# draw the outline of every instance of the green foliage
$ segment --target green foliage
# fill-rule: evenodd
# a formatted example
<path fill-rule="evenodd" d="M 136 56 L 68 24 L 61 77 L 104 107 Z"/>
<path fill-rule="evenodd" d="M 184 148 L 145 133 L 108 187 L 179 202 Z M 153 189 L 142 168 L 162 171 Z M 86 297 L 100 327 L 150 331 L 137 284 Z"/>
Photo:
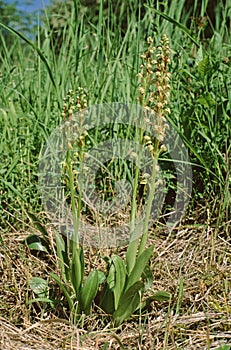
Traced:
<path fill-rule="evenodd" d="M 143 251 L 141 255 L 137 258 L 134 266 L 129 275 L 126 287 L 125 291 L 126 290 L 132 286 L 135 282 L 139 281 L 151 256 L 153 252 L 154 246 L 150 246 L 150 247 Z"/>
<path fill-rule="evenodd" d="M 48 282 L 42 278 L 36 277 L 32 277 L 29 283 L 30 287 L 33 291 L 36 294 L 40 297 L 45 297 L 47 296 L 48 288 Z"/>
<path fill-rule="evenodd" d="M 36 177 L 39 154 L 49 134 L 60 123 L 61 109 L 61 100 L 70 88 L 78 86 L 86 87 L 89 92 L 89 104 L 118 101 L 134 102 L 137 95 L 137 75 L 139 64 L 139 54 L 143 49 L 145 37 L 154 33 L 157 39 L 164 32 L 170 37 L 173 50 L 171 106 L 172 111 L 169 122 L 177 129 L 191 151 L 192 162 L 197 164 L 195 175 L 195 196 L 199 198 L 206 196 L 209 201 L 209 192 L 213 198 L 221 196 L 221 187 L 229 189 L 230 184 L 225 177 L 229 169 L 227 160 L 230 154 L 229 142 L 230 136 L 230 72 L 229 59 L 230 55 L 229 46 L 222 42 L 222 35 L 215 31 L 209 42 L 200 40 L 189 27 L 184 29 L 188 22 L 184 13 L 183 2 L 176 15 L 174 1 L 169 7 L 158 4 L 153 10 L 151 1 L 147 8 L 142 2 L 135 1 L 125 2 L 121 1 L 104 4 L 101 10 L 98 2 L 94 4 L 94 10 L 85 2 L 69 2 L 67 8 L 64 2 L 60 7 L 60 17 L 49 9 L 35 41 L 18 32 L 17 27 L 9 29 L 6 25 L 14 25 L 2 17 L 2 30 L 1 38 L 4 42 L 6 33 L 13 39 L 12 47 L 2 46 L 4 53 L 1 57 L 2 62 L 0 81 L 0 129 L 2 137 L 0 142 L 1 160 L 1 177 L 0 186 L 2 229 L 10 225 L 20 227 L 23 222 L 28 222 L 27 211 L 39 212 L 41 209 L 36 188 Z M 59 49 L 59 54 L 55 56 L 55 48 L 50 30 L 52 21 L 57 20 L 57 30 L 65 39 Z M 228 8 L 223 8 L 221 4 L 217 8 L 216 17 L 220 22 L 225 41 L 228 29 L 225 25 L 225 15 L 228 19 Z M 199 50 L 192 49 L 193 39 L 188 36 L 189 31 L 200 46 Z M 105 61 L 108 69 L 102 69 Z M 2 6 L 6 12 L 8 7 Z M 59 25 L 59 17 L 63 21 Z M 193 21 L 190 26 L 194 28 Z"/>
<path fill-rule="evenodd" d="M 77 247 L 75 244 L 73 249 L 69 252 L 67 245 L 65 245 L 64 241 L 60 235 L 56 233 L 57 238 L 56 243 L 59 261 L 62 273 L 62 278 L 60 279 L 57 275 L 51 274 L 51 276 L 58 284 L 67 299 L 69 306 L 72 320 L 75 322 L 77 315 L 83 312 L 87 315 L 90 313 L 91 306 L 94 299 L 98 290 L 100 280 L 98 271 L 92 270 L 84 282 L 84 259 L 83 250 L 81 246 Z"/>
<path fill-rule="evenodd" d="M 84 284 L 82 290 L 81 288 L 80 297 L 80 306 L 83 311 L 84 309 L 85 314 L 88 315 L 90 314 L 90 311 L 92 303 L 97 293 L 99 284 L 98 271 L 91 271 Z"/>
<path fill-rule="evenodd" d="M 170 296 L 169 293 L 159 292 L 148 298 L 144 301 L 142 301 L 143 293 L 153 281 L 153 278 L 150 270 L 147 265 L 153 251 L 153 246 L 150 246 L 136 259 L 135 264 L 130 274 L 127 267 L 121 257 L 114 254 L 108 262 L 108 274 L 102 290 L 99 294 L 99 305 L 106 313 L 112 314 L 112 318 L 115 326 L 119 326 L 122 322 L 128 318 L 138 309 L 145 309 L 152 300 L 169 300 Z M 144 283 L 148 280 L 148 284 Z"/>
<path fill-rule="evenodd" d="M 200 204 L 211 203 L 211 213 L 219 230 L 228 232 L 230 225 L 230 171 L 231 107 L 230 32 L 225 20 L 230 16 L 229 8 L 219 4 L 216 13 L 216 26 L 209 41 L 204 40 L 201 32 L 189 18 L 184 9 L 184 0 L 176 7 L 176 2 L 159 2 L 149 1 L 146 7 L 142 1 L 121 1 L 94 2 L 94 9 L 77 1 L 63 3 L 59 15 L 47 13 L 36 38 L 30 39 L 19 31 L 12 21 L 8 21 L 8 14 L 14 14 L 15 8 L 6 7 L 0 1 L 0 9 L 7 12 L 1 17 L 0 84 L 0 201 L 1 229 L 22 228 L 24 224 L 33 223 L 42 235 L 30 235 L 26 240 L 30 249 L 45 253 L 50 250 L 47 234 L 39 220 L 33 214 L 42 210 L 37 187 L 37 168 L 42 149 L 50 134 L 60 123 L 62 110 L 61 101 L 66 95 L 68 90 L 81 86 L 89 91 L 89 105 L 117 101 L 137 103 L 138 88 L 137 75 L 140 63 L 139 54 L 143 51 L 147 36 L 154 36 L 157 45 L 160 36 L 165 32 L 171 39 L 171 46 L 173 50 L 172 65 L 171 94 L 169 123 L 176 129 L 190 151 L 191 160 L 194 165 L 194 186 L 193 199 Z M 81 313 L 90 314 L 94 299 L 106 313 L 111 314 L 115 325 L 119 325 L 136 311 L 145 309 L 152 300 L 169 300 L 170 294 L 159 292 L 142 301 L 144 292 L 152 284 L 152 275 L 148 263 L 154 247 L 138 250 L 138 244 L 130 244 L 126 256 L 126 262 L 115 254 L 109 259 L 106 273 L 94 270 L 86 277 L 82 246 L 68 243 L 56 232 L 56 250 L 61 274 L 50 274 L 50 278 L 58 285 L 68 305 L 71 319 L 75 322 Z M 50 280 L 34 278 L 30 281 L 30 287 L 37 297 L 30 302 L 55 303 L 47 290 Z M 205 16 L 205 0 L 203 3 L 204 13 L 201 9 L 201 16 Z M 101 129 L 97 141 L 104 137 Z"/>
<path fill-rule="evenodd" d="M 72 242 L 67 243 L 57 231 L 56 234 L 56 249 L 61 275 L 50 273 L 50 277 L 56 282 L 67 301 L 70 313 L 70 319 L 75 323 L 79 318 L 82 313 L 89 315 L 91 310 L 92 304 L 95 299 L 99 306 L 107 313 L 111 315 L 114 325 L 118 326 L 138 309 L 145 310 L 152 300 L 161 301 L 170 299 L 170 294 L 165 292 L 158 292 L 142 301 L 144 291 L 148 289 L 153 281 L 152 272 L 147 264 L 153 252 L 153 245 L 148 248 L 136 259 L 135 264 L 130 274 L 126 265 L 120 256 L 114 254 L 111 258 L 105 257 L 105 259 L 108 263 L 108 270 L 106 274 L 98 270 L 92 270 L 86 279 L 84 277 L 84 257 L 83 248 L 79 245 Z M 41 302 L 44 303 L 49 303 L 53 306 L 58 301 L 48 295 L 48 281 L 38 277 L 32 277 L 29 283 L 30 288 L 38 296 L 27 303 Z M 37 235 L 27 237 L 26 241 L 30 249 L 45 252 L 47 251 L 47 242 L 43 247 L 43 241 L 31 242 L 31 238 L 39 238 Z M 99 285 L 103 285 L 100 290 Z M 41 228 L 42 233 L 44 228 Z"/>
<path fill-rule="evenodd" d="M 30 250 L 34 250 L 39 251 L 48 252 L 50 251 L 50 247 L 49 238 L 47 231 L 38 218 L 32 213 L 28 212 L 28 216 L 29 216 L 31 221 L 33 225 L 34 226 L 39 230 L 42 235 L 43 236 L 40 236 L 36 234 L 32 234 L 26 237 L 26 239 L 24 241 L 25 244 L 27 244 Z"/>
<path fill-rule="evenodd" d="M 12 25 L 14 25 L 21 22 L 21 18 L 20 13 L 17 9 L 16 7 L 16 3 L 9 4 L 2 0 L 0 2 L 1 22 L 6 25 L 14 24 Z M 2 32 L 1 41 L 4 41 L 4 45 L 5 43 L 7 47 L 13 42 L 13 38 L 9 36 L 7 30 L 3 30 Z"/>
<path fill-rule="evenodd" d="M 138 281 L 135 283 L 128 289 L 123 293 L 119 301 L 118 307 L 117 308 L 113 314 L 113 318 L 116 326 L 118 326 L 126 319 L 130 317 L 139 306 L 141 300 L 141 296 L 143 292 L 144 288 L 144 286 L 142 282 Z"/>
<path fill-rule="evenodd" d="M 49 290 L 48 281 L 42 278 L 38 277 L 32 277 L 29 282 L 29 286 L 33 292 L 36 296 L 36 298 L 32 299 L 27 302 L 28 305 L 34 303 L 43 303 L 44 306 L 48 304 L 50 304 L 53 308 L 54 306 L 54 302 L 49 296 Z"/>
<path fill-rule="evenodd" d="M 60 234 L 56 232 L 56 249 L 61 276 L 50 272 L 50 278 L 54 280 L 60 289 L 64 296 L 66 301 L 67 301 L 71 319 L 74 324 L 77 321 L 82 313 L 83 313 L 89 316 L 93 301 L 96 296 L 100 283 L 102 283 L 104 279 L 99 271 L 95 270 L 91 271 L 84 281 L 84 259 L 83 250 L 80 245 L 78 249 L 76 245 L 74 250 L 70 249 Z M 40 298 L 31 299 L 28 303 L 35 302 L 51 303 L 52 305 L 58 300 L 48 298 L 48 281 L 38 277 L 32 277 L 29 283 L 31 289 Z M 35 249 L 32 245 L 30 248 Z"/>
<path fill-rule="evenodd" d="M 171 120 L 179 130 L 180 135 L 191 151 L 191 162 L 199 164 L 195 169 L 195 196 L 200 196 L 206 198 L 220 196 L 227 182 L 227 174 L 230 170 L 227 162 L 230 152 L 230 148 L 229 141 L 231 136 L 230 131 L 230 95 L 227 88 L 230 84 L 230 68 L 226 66 L 222 63 L 221 57 L 217 57 L 211 54 L 205 53 L 201 56 L 199 52 L 200 60 L 197 60 L 197 55 L 195 58 L 196 63 L 187 74 L 185 79 L 185 70 L 184 66 L 178 71 L 179 83 L 175 86 L 173 94 L 174 98 L 178 98 L 179 90 L 182 94 L 181 103 L 176 110 L 176 104 L 172 104 L 171 108 L 174 112 L 174 116 Z M 185 87 L 186 79 L 188 80 L 188 88 Z"/>

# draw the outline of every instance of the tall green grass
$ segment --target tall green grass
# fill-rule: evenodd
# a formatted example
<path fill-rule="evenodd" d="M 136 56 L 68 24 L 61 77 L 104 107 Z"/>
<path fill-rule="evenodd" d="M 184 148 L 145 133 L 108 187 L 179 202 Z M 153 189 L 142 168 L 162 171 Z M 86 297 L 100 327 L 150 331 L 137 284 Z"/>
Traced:
<path fill-rule="evenodd" d="M 230 218 L 230 104 L 231 100 L 230 89 L 230 45 L 228 40 L 230 32 L 226 22 L 230 15 L 228 5 L 219 4 L 216 13 L 216 21 L 212 37 L 207 40 L 203 38 L 203 27 L 198 31 L 192 18 L 196 13 L 195 5 L 190 14 L 184 10 L 185 1 L 179 1 L 178 8 L 173 0 L 167 6 L 158 1 L 147 1 L 147 6 L 143 7 L 143 1 L 136 0 L 126 2 L 121 0 L 104 8 L 102 0 L 92 16 L 77 0 L 71 3 L 71 13 L 63 4 L 63 12 L 56 18 L 65 23 L 59 33 L 63 40 L 58 52 L 52 40 L 54 32 L 50 25 L 50 12 L 45 13 L 43 26 L 38 26 L 37 37 L 30 43 L 17 33 L 9 32 L 15 40 L 12 47 L 6 47 L 3 33 L 0 37 L 1 44 L 0 57 L 1 66 L 0 95 L 0 164 L 0 199 L 1 203 L 0 210 L 2 231 L 10 226 L 23 227 L 28 221 L 28 212 L 38 213 L 42 210 L 37 189 L 37 170 L 40 154 L 48 137 L 61 120 L 62 101 L 69 89 L 76 89 L 79 85 L 89 91 L 89 105 L 115 101 L 136 103 L 137 91 L 137 75 L 139 68 L 139 55 L 143 51 L 146 38 L 151 35 L 157 43 L 164 32 L 169 36 L 173 53 L 172 73 L 171 114 L 169 122 L 176 128 L 190 150 L 191 160 L 195 165 L 195 173 L 194 200 L 210 207 L 217 225 L 224 228 Z M 206 1 L 202 1 L 200 16 L 205 15 Z M 187 24 L 189 28 L 189 34 L 181 28 Z M 158 14 L 154 9 L 165 13 L 165 17 Z M 200 48 L 196 47 L 195 41 L 199 44 Z"/>

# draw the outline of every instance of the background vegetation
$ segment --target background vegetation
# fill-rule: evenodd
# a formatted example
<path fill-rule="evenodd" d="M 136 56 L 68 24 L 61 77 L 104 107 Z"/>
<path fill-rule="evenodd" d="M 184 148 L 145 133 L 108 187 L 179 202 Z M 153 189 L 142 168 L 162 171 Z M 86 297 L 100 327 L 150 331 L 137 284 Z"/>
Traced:
<path fill-rule="evenodd" d="M 134 347 L 144 349 L 149 340 L 146 329 L 151 329 L 150 346 L 169 349 L 194 348 L 187 347 L 193 334 L 194 321 L 175 324 L 168 334 L 165 328 L 171 324 L 166 321 L 169 314 L 185 316 L 196 313 L 199 318 L 198 327 L 208 334 L 199 339 L 202 348 L 217 348 L 219 341 L 229 342 L 231 304 L 230 293 L 230 232 L 231 212 L 230 208 L 231 102 L 231 60 L 230 27 L 231 8 L 229 2 L 218 2 L 211 13 L 211 1 L 194 2 L 190 7 L 187 1 L 142 1 L 136 0 L 122 1 L 74 1 L 54 2 L 42 15 L 36 29 L 32 26 L 26 29 L 20 13 L 0 0 L 1 21 L 26 35 L 36 46 L 31 45 L 14 33 L 2 27 L 0 38 L 0 203 L 1 226 L 0 234 L 5 286 L 1 295 L 11 294 L 13 300 L 24 300 L 21 282 L 8 284 L 7 268 L 12 272 L 10 261 L 18 262 L 14 254 L 7 251 L 6 243 L 14 249 L 12 234 L 22 237 L 35 230 L 31 220 L 31 212 L 42 223 L 46 223 L 37 188 L 38 164 L 43 147 L 51 132 L 60 124 L 63 102 L 69 90 L 81 87 L 88 90 L 88 105 L 115 101 L 134 103 L 138 95 L 138 81 L 136 76 L 139 71 L 140 55 L 144 50 L 146 39 L 151 35 L 157 44 L 162 34 L 167 34 L 172 48 L 170 116 L 169 123 L 178 131 L 188 148 L 193 168 L 193 192 L 188 211 L 176 234 L 179 238 L 174 252 L 169 247 L 176 237 L 158 239 L 150 236 L 161 253 L 151 264 L 155 270 L 156 283 L 173 293 L 175 298 L 170 306 L 164 305 L 162 311 L 155 305 L 150 315 L 134 318 L 139 335 L 136 339 Z M 10 308 L 4 296 L 1 308 L 3 316 L 18 324 L 25 317 L 32 322 L 37 315 L 55 314 L 54 310 L 41 310 L 39 306 L 31 306 L 31 316 L 20 301 L 22 316 L 16 307 L 15 319 L 11 314 Z M 152 318 L 161 317 L 161 311 L 165 315 L 163 320 L 164 328 L 157 337 L 158 330 L 150 324 Z M 105 326 L 105 322 L 99 314 L 91 330 L 95 332 Z M 169 282 L 169 288 L 165 286 L 170 270 L 175 277 L 175 281 Z M 42 270 L 44 275 L 48 268 L 44 261 L 37 271 Z M 203 319 L 202 312 L 210 312 L 209 320 Z M 59 309 L 56 313 L 64 318 L 65 311 Z M 202 261 L 200 275 L 197 280 L 194 273 L 199 270 Z M 27 265 L 27 257 L 22 249 L 23 260 Z M 192 250 L 196 260 L 189 259 Z M 127 323 L 126 327 L 131 333 L 131 324 Z M 28 291 L 27 280 L 22 283 Z M 197 293 L 201 303 L 195 302 Z M 125 345 L 126 341 L 126 337 L 120 333 Z M 90 321 L 85 323 L 85 328 L 90 327 Z M 162 259 L 162 253 L 169 262 Z M 179 251 L 186 253 L 183 258 Z M 103 344 L 110 343 L 107 338 Z M 178 264 L 181 255 L 183 260 Z M 224 335 L 219 338 L 218 333 Z"/>

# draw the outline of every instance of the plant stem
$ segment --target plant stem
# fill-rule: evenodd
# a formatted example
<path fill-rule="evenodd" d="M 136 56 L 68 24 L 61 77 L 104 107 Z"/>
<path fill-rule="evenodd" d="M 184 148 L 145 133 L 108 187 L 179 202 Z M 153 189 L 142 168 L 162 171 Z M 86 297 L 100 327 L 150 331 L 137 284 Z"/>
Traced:
<path fill-rule="evenodd" d="M 136 259 L 136 255 L 139 241 L 139 237 L 133 240 L 131 240 L 134 233 L 135 225 L 135 220 L 137 212 L 137 205 L 136 200 L 138 188 L 140 171 L 140 154 L 138 154 L 137 164 L 135 170 L 134 184 L 133 188 L 132 203 L 131 207 L 130 228 L 130 242 L 127 251 L 126 258 L 128 273 L 130 274 L 135 264 Z M 137 138 L 139 143 L 141 144 L 143 139 L 143 137 L 144 131 L 142 127 L 139 131 L 139 134 Z"/>
<path fill-rule="evenodd" d="M 138 254 L 138 256 L 140 256 L 144 250 L 147 242 L 148 236 L 148 230 L 149 222 L 152 206 L 152 204 L 156 188 L 156 179 L 158 171 L 158 163 L 159 151 L 155 152 L 154 153 L 154 154 L 152 166 L 152 171 L 150 179 L 150 188 L 147 202 L 147 206 L 145 216 L 144 222 L 143 233 L 140 243 Z M 159 146 L 157 144 L 156 149 L 157 150 L 158 150 Z"/>
<path fill-rule="evenodd" d="M 79 243 L 78 226 L 78 215 L 79 209 L 77 212 L 76 208 L 75 197 L 74 177 L 73 171 L 72 162 L 70 154 L 70 150 L 68 150 L 67 159 L 68 170 L 69 180 L 69 184 L 71 200 L 71 207 L 72 211 L 73 219 L 74 230 L 72 240 L 72 248 L 79 249 Z"/>

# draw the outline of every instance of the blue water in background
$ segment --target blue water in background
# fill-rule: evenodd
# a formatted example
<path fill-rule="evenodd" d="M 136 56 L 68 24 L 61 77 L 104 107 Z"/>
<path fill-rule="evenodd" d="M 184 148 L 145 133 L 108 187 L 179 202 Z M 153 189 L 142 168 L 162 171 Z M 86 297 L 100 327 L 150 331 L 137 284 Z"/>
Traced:
<path fill-rule="evenodd" d="M 24 12 L 30 13 L 34 13 L 38 14 L 39 11 L 45 8 L 43 7 L 47 5 L 50 3 L 50 0 L 39 0 L 21 1 L 9 0 L 5 0 L 5 3 L 10 4 L 15 3 L 15 1 L 17 5 L 16 7 L 20 10 Z"/>
<path fill-rule="evenodd" d="M 51 1 L 49 0 L 21 0 L 23 1 L 17 0 L 19 1 L 11 0 L 4 0 L 5 3 L 8 4 L 16 3 L 16 8 L 22 12 L 22 17 L 24 13 L 26 17 L 30 16 L 30 25 L 25 18 L 24 24 L 23 26 L 19 24 L 15 23 L 15 20 L 11 23 L 9 23 L 13 28 L 24 34 L 28 38 L 34 40 L 36 37 L 38 26 L 42 27 L 41 14 L 40 16 L 41 11 L 45 9 L 46 5 L 49 5 Z"/>

